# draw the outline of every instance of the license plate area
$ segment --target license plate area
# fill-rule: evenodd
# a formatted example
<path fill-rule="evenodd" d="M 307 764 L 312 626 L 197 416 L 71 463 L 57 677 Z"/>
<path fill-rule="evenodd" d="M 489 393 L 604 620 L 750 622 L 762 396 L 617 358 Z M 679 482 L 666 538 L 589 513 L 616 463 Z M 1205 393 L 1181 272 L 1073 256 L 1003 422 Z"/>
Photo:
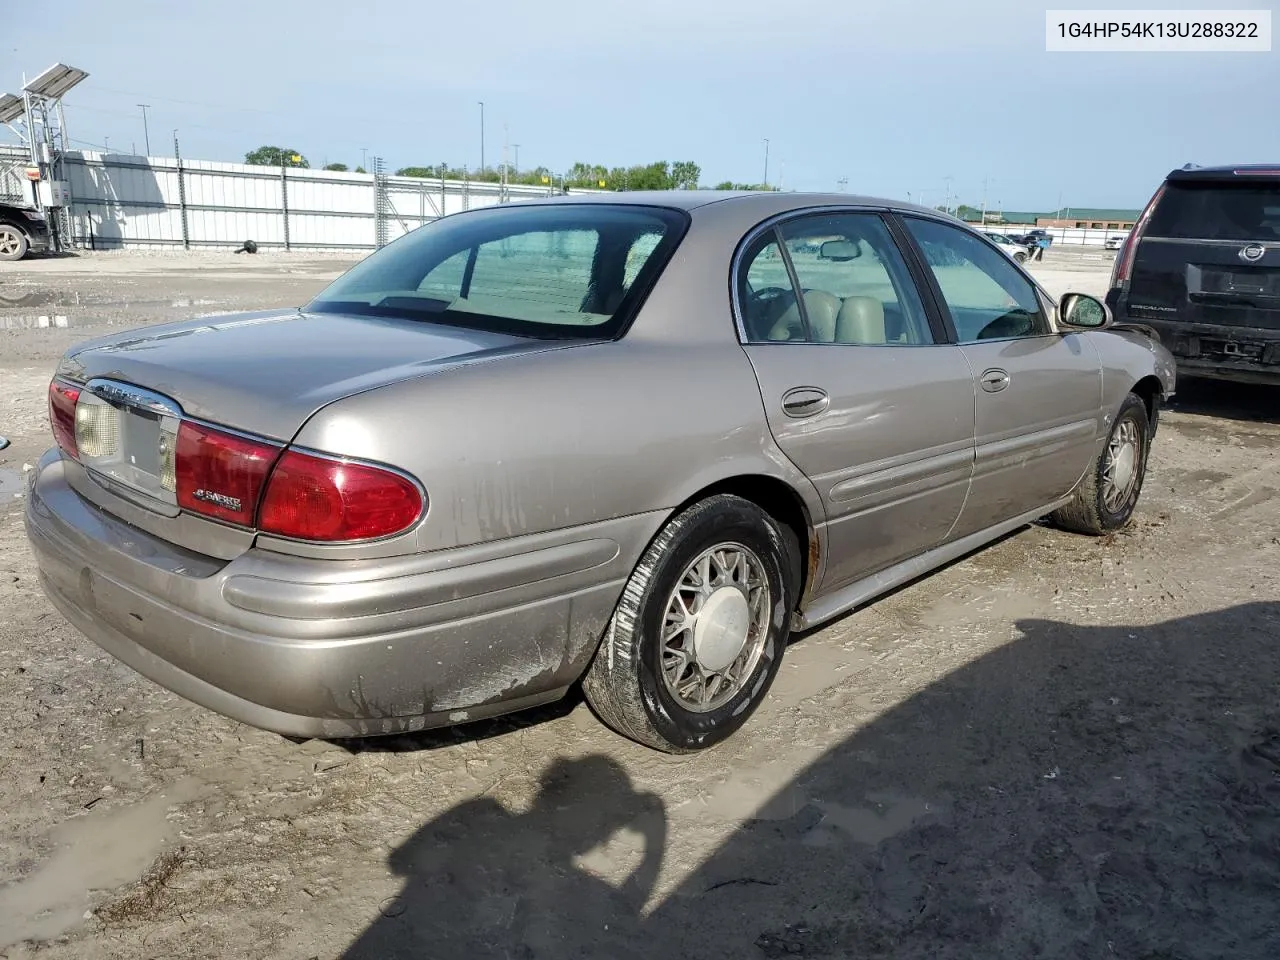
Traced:
<path fill-rule="evenodd" d="M 1190 266 L 1188 273 L 1188 292 L 1209 296 L 1280 299 L 1280 270 L 1271 267 L 1243 268 L 1231 268 L 1207 266 Z"/>
<path fill-rule="evenodd" d="M 168 515 L 177 515 L 175 460 L 177 436 L 182 414 L 176 403 L 160 395 L 130 385 L 108 380 L 93 380 L 86 385 L 76 408 L 76 434 L 80 461 L 92 479 L 115 494 L 146 508 Z"/>

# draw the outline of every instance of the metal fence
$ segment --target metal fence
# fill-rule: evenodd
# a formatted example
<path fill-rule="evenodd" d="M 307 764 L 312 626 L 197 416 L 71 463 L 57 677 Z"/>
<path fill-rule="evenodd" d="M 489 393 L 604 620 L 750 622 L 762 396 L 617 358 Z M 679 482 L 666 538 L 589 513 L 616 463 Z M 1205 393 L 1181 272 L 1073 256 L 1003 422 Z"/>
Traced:
<path fill-rule="evenodd" d="M 467 181 L 412 178 L 367 174 L 124 155 L 79 151 L 64 155 L 73 203 L 63 223 L 76 246 L 98 250 L 137 247 L 236 248 L 251 239 L 263 248 L 370 250 L 442 215 L 468 209 L 548 195 L 554 188 Z M 32 185 L 26 180 L 27 154 L 24 148 L 0 145 L 0 197 L 32 199 Z M 1126 235 L 1127 231 L 1048 227 L 1056 243 L 1066 246 L 1102 246 L 1109 237 Z M 1025 233 L 1033 224 L 986 224 L 990 232 Z"/>
<path fill-rule="evenodd" d="M 63 156 L 73 202 L 66 218 L 73 245 L 94 250 L 136 247 L 235 248 L 252 239 L 259 247 L 305 250 L 370 250 L 444 214 L 559 193 L 557 188 L 303 169 L 74 151 Z M 0 194 L 31 199 L 31 186 L 25 179 L 26 153 L 20 148 L 0 146 Z"/>

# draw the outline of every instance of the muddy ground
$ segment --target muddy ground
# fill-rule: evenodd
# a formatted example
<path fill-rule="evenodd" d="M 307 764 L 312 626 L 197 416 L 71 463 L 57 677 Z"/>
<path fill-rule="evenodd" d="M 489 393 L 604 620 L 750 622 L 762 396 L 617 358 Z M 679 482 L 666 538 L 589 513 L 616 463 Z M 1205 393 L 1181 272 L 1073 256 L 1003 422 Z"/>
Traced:
<path fill-rule="evenodd" d="M 21 527 L 21 471 L 49 444 L 44 390 L 57 355 L 74 341 L 112 329 L 214 311 L 300 303 L 346 264 L 342 258 L 112 255 L 1 265 L 0 370 L 0 498 L 0 958 L 156 958 L 517 957 L 1276 958 L 1280 946 L 1280 393 L 1188 383 L 1162 424 L 1136 523 L 1122 535 L 1090 540 L 1035 525 L 794 643 L 768 702 L 738 737 L 707 755 L 672 760 L 617 738 L 576 701 L 503 721 L 389 741 L 297 744 L 223 719 L 170 695 L 111 660 L 68 627 L 42 598 Z M 1104 290 L 1110 257 L 1053 251 L 1036 269 L 1053 292 Z"/>

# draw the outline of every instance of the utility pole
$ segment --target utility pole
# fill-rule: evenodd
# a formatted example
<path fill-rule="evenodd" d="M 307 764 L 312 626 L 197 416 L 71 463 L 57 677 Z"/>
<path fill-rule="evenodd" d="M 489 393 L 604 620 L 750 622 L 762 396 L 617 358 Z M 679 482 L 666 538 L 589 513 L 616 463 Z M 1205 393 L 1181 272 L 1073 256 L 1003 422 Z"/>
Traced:
<path fill-rule="evenodd" d="M 485 168 L 485 122 L 484 113 L 485 105 L 483 101 L 478 101 L 480 109 L 480 170 L 481 176 Z"/>
<path fill-rule="evenodd" d="M 144 127 L 145 146 L 147 156 L 150 156 L 149 137 L 147 114 L 146 112 L 150 105 L 144 104 L 137 104 L 142 110 L 142 115 Z"/>
<path fill-rule="evenodd" d="M 952 198 L 951 191 L 951 183 L 954 178 L 951 176 L 947 176 L 943 178 L 946 185 L 946 190 L 944 198 L 944 212 L 949 214 L 952 212 L 951 207 L 951 202 Z"/>
<path fill-rule="evenodd" d="M 988 178 L 984 176 L 980 223 L 985 226 L 986 220 L 987 198 L 988 182 Z"/>
<path fill-rule="evenodd" d="M 513 172 L 518 175 L 519 171 L 519 150 L 520 146 L 518 143 L 512 145 L 514 150 L 514 157 Z"/>
<path fill-rule="evenodd" d="M 769 140 L 764 138 L 764 173 L 763 186 L 768 187 L 768 169 L 769 147 Z"/>

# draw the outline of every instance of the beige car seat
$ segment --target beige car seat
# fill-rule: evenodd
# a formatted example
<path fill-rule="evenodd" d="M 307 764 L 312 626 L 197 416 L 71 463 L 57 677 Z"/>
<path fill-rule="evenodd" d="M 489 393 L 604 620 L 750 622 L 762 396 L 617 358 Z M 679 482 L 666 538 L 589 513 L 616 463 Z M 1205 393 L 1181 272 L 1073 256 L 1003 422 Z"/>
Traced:
<path fill-rule="evenodd" d="M 811 290 L 803 294 L 806 313 L 809 321 L 812 342 L 835 342 L 838 319 L 842 306 L 842 300 L 825 291 Z M 792 303 L 777 320 L 769 332 L 768 338 L 772 341 L 804 340 L 804 332 L 797 303 Z"/>
<path fill-rule="evenodd" d="M 883 344 L 888 342 L 883 305 L 881 301 L 873 297 L 863 296 L 851 296 L 844 299 L 838 311 L 835 330 L 835 342 L 861 344 Z"/>

